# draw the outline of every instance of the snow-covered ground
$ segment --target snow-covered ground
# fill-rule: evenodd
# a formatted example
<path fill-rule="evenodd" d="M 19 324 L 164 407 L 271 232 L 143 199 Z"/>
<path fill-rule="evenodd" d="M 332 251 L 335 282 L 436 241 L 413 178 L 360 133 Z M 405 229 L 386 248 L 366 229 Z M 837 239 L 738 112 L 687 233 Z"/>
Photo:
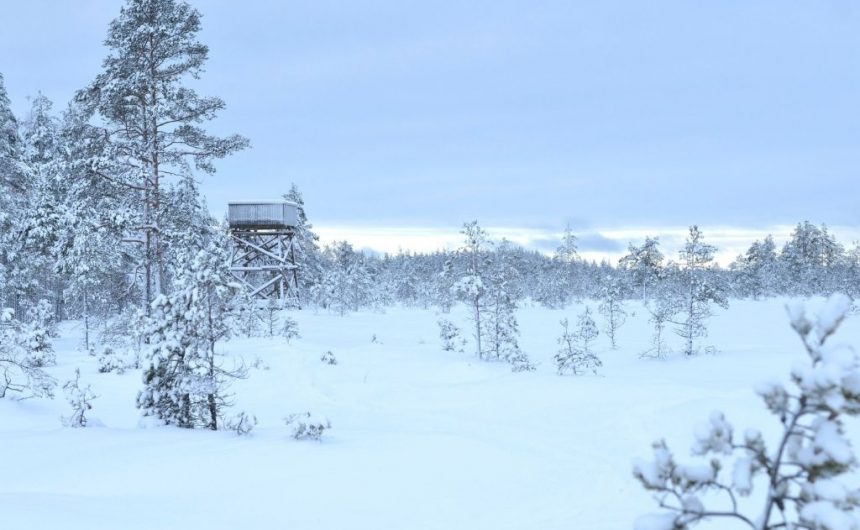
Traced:
<path fill-rule="evenodd" d="M 236 339 L 225 349 L 252 362 L 258 356 L 270 369 L 251 369 L 249 378 L 235 384 L 236 409 L 254 413 L 260 422 L 250 437 L 239 437 L 231 432 L 191 431 L 168 427 L 142 427 L 134 404 L 141 373 L 98 374 L 95 359 L 80 351 L 80 324 L 66 322 L 56 343 L 58 366 L 48 370 L 61 382 L 71 377 L 76 367 L 99 396 L 92 412 L 105 426 L 82 429 L 62 428 L 58 416 L 70 412 L 60 389 L 55 400 L 0 401 L 0 527 L 44 529 L 388 529 L 627 529 L 638 515 L 655 510 L 653 501 L 631 477 L 631 460 L 649 456 L 651 441 L 664 436 L 680 457 L 686 457 L 694 429 L 715 408 L 723 409 L 738 429 L 754 425 L 769 434 L 778 428 L 752 390 L 757 381 L 786 377 L 792 363 L 803 358 L 800 342 L 789 328 L 782 300 L 761 302 L 737 302 L 711 319 L 708 342 L 720 352 L 688 359 L 676 354 L 664 361 L 640 359 L 638 354 L 649 347 L 650 331 L 644 309 L 630 303 L 627 310 L 636 312 L 619 332 L 619 350 L 610 351 L 605 334 L 597 340 L 604 366 L 599 376 L 557 376 L 552 360 L 562 317 L 574 321 L 582 306 L 555 311 L 529 306 L 519 311 L 522 348 L 540 365 L 535 373 L 512 373 L 505 364 L 480 362 L 470 354 L 441 351 L 435 311 L 392 309 L 341 316 L 306 311 L 294 313 L 302 337 L 288 345 L 282 338 Z M 321 443 L 292 441 L 282 417 L 307 410 L 328 417 L 334 426 Z M 838 339 L 860 345 L 860 318 L 852 317 L 843 326 Z M 339 364 L 325 365 L 318 359 L 330 349 Z M 447 317 L 466 328 L 465 313 L 457 310 Z"/>

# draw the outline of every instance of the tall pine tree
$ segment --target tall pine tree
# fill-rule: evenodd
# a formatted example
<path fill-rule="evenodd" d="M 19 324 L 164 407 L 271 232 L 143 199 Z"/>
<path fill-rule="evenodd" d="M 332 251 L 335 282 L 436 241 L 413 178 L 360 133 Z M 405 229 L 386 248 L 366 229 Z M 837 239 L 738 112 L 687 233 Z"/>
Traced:
<path fill-rule="evenodd" d="M 128 0 L 117 18 L 111 22 L 105 43 L 110 51 L 103 64 L 103 72 L 85 89 L 78 93 L 77 100 L 98 117 L 100 134 L 106 139 L 105 152 L 91 163 L 89 170 L 123 190 L 128 202 L 135 205 L 135 231 L 140 234 L 140 258 L 144 274 L 144 297 L 147 304 L 156 296 L 163 293 L 167 275 L 162 226 L 167 215 L 164 191 L 165 179 L 186 176 L 194 169 L 207 173 L 215 172 L 213 161 L 248 146 L 248 140 L 238 135 L 221 138 L 208 134 L 199 124 L 213 119 L 226 104 L 218 97 L 203 97 L 186 85 L 187 80 L 199 78 L 208 56 L 208 48 L 197 40 L 202 15 L 187 3 L 175 0 Z"/>

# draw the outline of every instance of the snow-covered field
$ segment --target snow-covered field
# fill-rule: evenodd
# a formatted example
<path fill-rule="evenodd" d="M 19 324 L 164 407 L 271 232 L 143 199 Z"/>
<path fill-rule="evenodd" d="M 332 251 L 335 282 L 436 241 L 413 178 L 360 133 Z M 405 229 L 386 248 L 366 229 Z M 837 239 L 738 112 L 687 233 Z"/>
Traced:
<path fill-rule="evenodd" d="M 676 354 L 664 361 L 640 359 L 638 354 L 649 347 L 650 330 L 643 308 L 627 304 L 636 313 L 619 332 L 619 350 L 612 351 L 604 334 L 597 340 L 604 366 L 599 376 L 557 376 L 552 360 L 562 317 L 574 321 L 582 306 L 556 311 L 530 306 L 519 310 L 522 347 L 540 365 L 535 373 L 512 373 L 506 364 L 480 362 L 471 355 L 442 351 L 434 311 L 394 309 L 341 316 L 307 311 L 294 313 L 302 337 L 288 345 L 282 338 L 236 339 L 225 349 L 250 361 L 259 356 L 270 369 L 251 369 L 249 378 L 235 384 L 236 409 L 255 413 L 260 423 L 251 436 L 238 437 L 232 432 L 191 431 L 168 427 L 142 427 L 134 404 L 141 373 L 98 374 L 95 359 L 80 351 L 80 324 L 64 323 L 56 343 L 58 366 L 48 370 L 62 383 L 80 366 L 83 382 L 91 384 L 98 396 L 92 412 L 105 426 L 82 429 L 62 428 L 58 416 L 70 412 L 60 389 L 55 400 L 0 400 L 0 527 L 22 529 L 348 529 L 627 529 L 638 515 L 655 510 L 653 501 L 631 476 L 631 460 L 650 456 L 650 442 L 664 436 L 680 457 L 686 457 L 694 428 L 715 408 L 723 409 L 738 429 L 753 425 L 771 434 L 778 428 L 753 391 L 754 383 L 775 377 L 784 379 L 792 363 L 803 358 L 802 349 L 785 316 L 782 300 L 761 302 L 737 302 L 711 319 L 708 342 L 720 352 L 688 359 Z M 282 420 L 285 415 L 308 410 L 329 418 L 334 426 L 321 443 L 292 441 Z M 852 317 L 843 326 L 838 339 L 860 345 L 860 318 Z M 333 367 L 318 360 L 329 349 L 339 362 Z M 465 313 L 455 310 L 448 318 L 466 327 Z"/>

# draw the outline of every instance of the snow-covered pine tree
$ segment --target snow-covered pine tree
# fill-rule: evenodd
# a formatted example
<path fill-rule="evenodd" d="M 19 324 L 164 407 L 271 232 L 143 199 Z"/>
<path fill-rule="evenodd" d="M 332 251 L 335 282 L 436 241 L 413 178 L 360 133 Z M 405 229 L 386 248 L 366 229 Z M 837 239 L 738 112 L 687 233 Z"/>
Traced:
<path fill-rule="evenodd" d="M 18 310 L 20 291 L 18 284 L 22 276 L 25 280 L 27 275 L 16 275 L 16 269 L 19 264 L 15 251 L 19 246 L 18 241 L 20 213 L 25 211 L 24 206 L 27 192 L 26 179 L 26 172 L 21 160 L 22 148 L 19 133 L 19 123 L 11 109 L 11 103 L 8 97 L 3 76 L 0 73 L 0 308 L 10 305 Z"/>
<path fill-rule="evenodd" d="M 449 313 L 457 298 L 456 284 L 459 276 L 455 265 L 456 256 L 453 256 L 446 252 L 442 256 L 443 261 L 441 271 L 436 274 L 432 292 L 433 302 L 439 307 L 442 312 Z"/>
<path fill-rule="evenodd" d="M 789 241 L 784 246 L 780 254 L 780 262 L 785 268 L 787 286 L 790 294 L 803 295 L 828 294 L 832 291 L 833 279 L 833 272 L 844 255 L 844 248 L 836 240 L 824 225 L 820 228 L 808 221 L 804 221 L 796 226 Z"/>
<path fill-rule="evenodd" d="M 51 300 L 54 318 L 61 318 L 63 308 L 62 285 L 61 278 L 54 269 L 52 252 L 59 228 L 59 215 L 67 184 L 63 176 L 63 154 L 60 131 L 60 121 L 51 113 L 52 102 L 40 93 L 32 101 L 30 112 L 20 125 L 20 166 L 23 173 L 26 190 L 21 196 L 25 203 L 16 211 L 17 217 L 16 228 L 13 238 L 15 243 L 12 247 L 15 257 L 11 266 L 10 280 L 16 293 L 30 308 L 37 300 Z"/>
<path fill-rule="evenodd" d="M 30 365 L 38 368 L 56 365 L 56 358 L 50 338 L 57 338 L 56 324 L 53 309 L 48 301 L 42 300 L 28 309 L 26 318 L 17 325 L 20 336 L 25 337 L 27 350 L 26 361 Z"/>
<path fill-rule="evenodd" d="M 213 119 L 225 104 L 218 97 L 202 97 L 183 83 L 201 76 L 209 49 L 197 40 L 201 18 L 200 13 L 184 2 L 173 0 L 127 0 L 118 17 L 111 22 L 105 43 L 110 51 L 103 63 L 103 70 L 90 85 L 76 95 L 76 100 L 99 118 L 92 124 L 107 141 L 100 157 L 91 160 L 89 171 L 110 183 L 134 210 L 134 231 L 143 235 L 138 253 L 144 273 L 144 300 L 146 305 L 165 290 L 166 276 L 161 224 L 166 213 L 163 199 L 164 181 L 173 175 L 184 175 L 191 166 L 206 173 L 215 172 L 213 162 L 247 146 L 249 141 L 237 135 L 220 138 L 208 134 L 199 124 Z"/>
<path fill-rule="evenodd" d="M 757 429 L 748 429 L 739 437 L 720 411 L 712 412 L 707 424 L 698 429 L 692 454 L 710 460 L 690 465 L 677 462 L 663 439 L 653 444 L 654 460 L 635 462 L 633 474 L 646 490 L 653 492 L 662 512 L 641 517 L 634 527 L 644 530 L 685 530 L 702 521 L 720 519 L 735 522 L 741 528 L 757 530 L 798 529 L 823 530 L 846 530 L 860 528 L 860 493 L 849 473 L 857 469 L 857 462 L 844 429 L 844 418 L 860 415 L 860 359 L 852 348 L 828 343 L 851 308 L 851 301 L 843 295 L 833 295 L 814 317 L 800 304 L 789 305 L 790 324 L 800 337 L 809 358 L 807 363 L 796 365 L 791 372 L 792 388 L 777 382 L 765 384 L 756 389 L 768 409 L 782 425 L 778 436 L 770 441 Z M 737 498 L 752 496 L 755 488 L 764 486 L 764 494 L 753 497 L 758 508 L 745 512 Z"/>
<path fill-rule="evenodd" d="M 53 390 L 56 384 L 55 380 L 33 362 L 35 349 L 42 348 L 44 343 L 43 338 L 47 333 L 38 323 L 23 324 L 20 320 L 13 320 L 13 311 L 8 308 L 0 308 L 0 400 L 11 393 L 21 399 L 32 397 L 53 397 Z M 45 353 L 41 352 L 40 357 Z"/>
<path fill-rule="evenodd" d="M 235 283 L 228 267 L 226 236 L 214 232 L 213 239 L 203 250 L 186 257 L 179 267 L 172 294 L 160 296 L 154 303 L 148 325 L 148 332 L 151 348 L 148 356 L 149 366 L 143 374 L 144 389 L 139 393 L 137 403 L 144 415 L 154 416 L 168 424 L 187 428 L 204 427 L 214 430 L 218 429 L 229 399 L 227 391 L 229 380 L 247 375 L 244 367 L 225 369 L 219 359 L 217 348 L 221 342 L 230 337 L 238 317 L 237 300 L 242 287 Z"/>
<path fill-rule="evenodd" d="M 628 254 L 619 260 L 619 269 L 626 271 L 629 276 L 631 285 L 638 288 L 642 299 L 648 299 L 650 291 L 660 282 L 664 256 L 659 249 L 659 238 L 646 237 L 645 241 L 642 246 L 637 247 L 630 243 L 628 249 Z"/>
<path fill-rule="evenodd" d="M 534 280 L 530 293 L 532 299 L 544 306 L 553 309 L 561 309 L 569 302 L 572 294 L 569 283 L 566 279 L 568 275 L 565 271 L 567 267 L 556 255 L 551 260 L 541 259 L 533 266 Z"/>
<path fill-rule="evenodd" d="M 617 330 L 625 323 L 627 314 L 624 307 L 623 291 L 621 281 L 614 277 L 607 280 L 602 289 L 602 298 L 597 310 L 605 319 L 604 330 L 609 338 L 612 349 L 617 349 L 617 343 L 616 338 Z"/>
<path fill-rule="evenodd" d="M 649 322 L 653 325 L 653 330 L 651 340 L 651 347 L 640 354 L 640 357 L 651 357 L 659 359 L 665 358 L 670 352 L 664 336 L 666 326 L 678 311 L 677 301 L 666 293 L 658 294 L 655 298 L 646 302 L 646 308 L 649 313 Z"/>
<path fill-rule="evenodd" d="M 11 109 L 11 102 L 6 91 L 4 77 L 0 72 L 0 189 L 4 190 L 4 194 L 0 194 L 0 206 L 6 206 L 0 210 L 0 215 L 8 215 L 12 210 L 8 209 L 15 194 L 24 193 L 23 177 L 20 164 L 20 154 L 21 148 L 19 134 L 19 124 Z"/>
<path fill-rule="evenodd" d="M 208 239 L 213 227 L 218 225 L 216 219 L 211 216 L 196 179 L 189 173 L 184 173 L 177 181 L 163 185 L 161 202 L 163 211 L 160 226 L 164 264 L 178 263 L 183 255 L 191 251 L 199 251 Z M 167 266 L 164 273 L 165 287 L 169 287 L 175 273 Z"/>
<path fill-rule="evenodd" d="M 563 334 L 557 339 L 559 349 L 554 357 L 559 375 L 569 371 L 574 375 L 580 375 L 589 370 L 596 374 L 602 363 L 592 348 L 592 344 L 599 334 L 598 328 L 591 315 L 590 307 L 586 306 L 585 310 L 578 317 L 577 328 L 574 332 L 570 330 L 568 319 L 563 319 L 560 323 L 563 328 Z"/>
<path fill-rule="evenodd" d="M 104 138 L 88 125 L 86 112 L 76 105 L 70 105 L 63 115 L 60 130 L 61 155 L 59 173 L 54 177 L 64 182 L 57 208 L 57 219 L 51 252 L 54 269 L 63 281 L 64 308 L 68 316 L 83 319 L 85 326 L 85 342 L 89 350 L 93 316 L 107 320 L 111 315 L 133 313 L 130 307 L 139 303 L 141 296 L 136 250 L 123 243 L 123 239 L 133 230 L 135 214 L 129 207 L 125 196 L 111 183 L 94 174 L 90 169 L 91 164 L 100 158 L 103 151 Z"/>
<path fill-rule="evenodd" d="M 860 296 L 860 241 L 856 241 L 851 248 L 846 254 L 845 261 L 845 268 L 839 289 L 839 291 L 844 293 L 856 301 Z"/>
<path fill-rule="evenodd" d="M 281 322 L 280 331 L 279 329 L 280 334 L 286 341 L 289 344 L 291 340 L 295 339 L 300 337 L 299 329 L 297 321 L 292 318 L 286 315 Z"/>
<path fill-rule="evenodd" d="M 487 309 L 485 323 L 486 344 L 484 358 L 515 363 L 521 372 L 525 370 L 529 364 L 527 356 L 520 349 L 518 341 L 519 329 L 515 313 L 521 293 L 519 286 L 519 273 L 514 263 L 515 255 L 509 242 L 503 240 L 491 255 L 491 262 L 485 276 L 486 284 L 486 301 Z"/>
<path fill-rule="evenodd" d="M 755 300 L 767 296 L 771 296 L 777 292 L 779 282 L 782 275 L 779 264 L 775 244 L 772 236 L 768 235 L 763 241 L 754 241 L 745 254 L 739 257 L 735 267 L 738 278 L 738 291 L 740 295 L 750 297 Z"/>
<path fill-rule="evenodd" d="M 461 232 L 465 237 L 464 245 L 458 252 L 458 258 L 461 262 L 462 275 L 453 287 L 458 299 L 464 303 L 469 310 L 469 315 L 473 325 L 473 337 L 475 341 L 475 353 L 480 359 L 484 358 L 486 348 L 485 339 L 489 308 L 487 300 L 488 278 L 489 270 L 492 265 L 491 256 L 492 244 L 486 232 L 478 225 L 477 221 L 472 221 L 464 224 Z"/>
<path fill-rule="evenodd" d="M 561 261 L 565 263 L 573 263 L 579 260 L 577 237 L 573 232 L 571 227 L 568 223 L 563 233 L 561 243 L 556 251 L 556 257 Z"/>
<path fill-rule="evenodd" d="M 270 337 L 274 337 L 280 321 L 280 311 L 281 309 L 277 301 L 273 298 L 269 298 L 263 311 L 262 316 L 262 323 L 266 336 Z"/>
<path fill-rule="evenodd" d="M 299 268 L 299 303 L 301 304 L 313 286 L 321 282 L 323 264 L 319 243 L 319 237 L 313 230 L 313 226 L 308 219 L 303 195 L 296 184 L 292 183 L 288 192 L 283 195 L 283 199 L 298 204 L 298 220 L 293 241 L 294 258 Z"/>
<path fill-rule="evenodd" d="M 374 277 L 368 265 L 368 260 L 361 252 L 356 252 L 348 242 L 342 241 L 326 247 L 324 251 L 324 259 L 321 282 L 312 287 L 312 297 L 318 305 L 343 315 L 351 311 L 357 311 L 363 307 L 373 306 L 376 302 L 375 296 Z"/>
<path fill-rule="evenodd" d="M 415 272 L 418 284 L 415 289 L 415 301 L 418 306 L 423 309 L 428 309 L 435 303 L 437 294 L 438 284 L 437 276 L 438 270 L 436 261 L 438 252 L 434 254 L 419 256 L 415 256 L 417 261 L 415 268 Z"/>
<path fill-rule="evenodd" d="M 99 397 L 92 390 L 89 384 L 84 387 L 81 386 L 80 379 L 80 368 L 75 368 L 75 379 L 68 381 L 62 386 L 67 400 L 72 409 L 72 414 L 67 417 L 61 417 L 61 420 L 64 425 L 70 427 L 86 427 L 90 422 L 86 415 L 88 411 L 92 410 L 92 401 Z"/>
<path fill-rule="evenodd" d="M 575 296 L 580 294 L 579 284 L 582 279 L 580 273 L 581 260 L 578 251 L 578 239 L 573 232 L 571 226 L 567 225 L 563 233 L 560 244 L 553 257 L 552 277 L 549 296 L 542 296 L 541 301 L 552 307 L 563 307 Z"/>
<path fill-rule="evenodd" d="M 463 339 L 461 329 L 452 322 L 446 319 L 440 319 L 437 323 L 439 328 L 439 332 L 442 345 L 444 351 L 455 351 L 464 352 L 465 340 Z"/>
<path fill-rule="evenodd" d="M 717 247 L 704 243 L 701 231 L 695 225 L 690 228 L 688 237 L 680 254 L 681 261 L 677 276 L 677 307 L 683 320 L 675 321 L 675 332 L 684 339 L 684 355 L 694 355 L 698 350 L 696 340 L 707 335 L 706 321 L 711 315 L 711 303 L 724 308 L 729 307 L 724 287 L 715 273 L 714 255 Z"/>

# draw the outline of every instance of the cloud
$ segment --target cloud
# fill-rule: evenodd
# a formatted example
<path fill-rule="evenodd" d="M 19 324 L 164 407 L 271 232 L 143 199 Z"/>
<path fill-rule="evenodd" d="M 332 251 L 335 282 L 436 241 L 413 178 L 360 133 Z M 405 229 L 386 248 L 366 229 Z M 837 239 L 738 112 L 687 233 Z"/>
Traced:
<path fill-rule="evenodd" d="M 612 252 L 616 252 L 624 250 L 625 246 L 620 241 L 606 237 L 598 233 L 590 233 L 579 236 L 578 241 L 579 248 L 583 251 Z"/>

